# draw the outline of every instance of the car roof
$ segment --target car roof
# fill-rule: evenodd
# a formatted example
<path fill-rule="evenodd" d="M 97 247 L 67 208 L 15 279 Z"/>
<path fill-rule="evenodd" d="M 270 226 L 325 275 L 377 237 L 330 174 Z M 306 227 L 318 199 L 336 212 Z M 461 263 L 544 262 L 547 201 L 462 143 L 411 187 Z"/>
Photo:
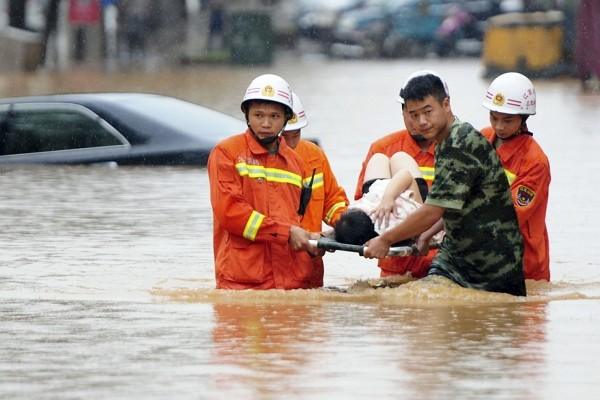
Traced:
<path fill-rule="evenodd" d="M 154 97 L 171 97 L 164 95 L 151 93 L 137 92 L 94 92 L 92 93 L 67 93 L 47 94 L 35 95 L 19 96 L 7 98 L 1 98 L 0 103 L 22 102 L 37 101 L 63 101 L 76 102 L 84 100 L 98 100 L 115 101 L 124 99 Z"/>
<path fill-rule="evenodd" d="M 150 123 L 163 126 L 164 131 L 171 135 L 176 133 L 204 140 L 211 136 L 213 141 L 222 139 L 236 133 L 244 131 L 246 127 L 242 120 L 207 107 L 171 96 L 148 93 L 124 92 L 109 92 L 105 93 L 87 93 L 55 94 L 17 97 L 0 99 L 0 105 L 13 104 L 72 104 L 86 107 L 119 129 L 128 132 L 140 131 L 131 126 Z M 157 140 L 160 135 L 154 135 Z"/>
<path fill-rule="evenodd" d="M 75 93 L 53 94 L 22 96 L 0 99 L 0 104 L 39 102 L 63 102 L 76 103 L 92 101 L 93 102 L 103 101 L 108 102 L 114 102 L 135 99 L 141 99 L 155 97 L 168 97 L 160 94 L 127 92 L 108 92 L 104 93 Z"/>

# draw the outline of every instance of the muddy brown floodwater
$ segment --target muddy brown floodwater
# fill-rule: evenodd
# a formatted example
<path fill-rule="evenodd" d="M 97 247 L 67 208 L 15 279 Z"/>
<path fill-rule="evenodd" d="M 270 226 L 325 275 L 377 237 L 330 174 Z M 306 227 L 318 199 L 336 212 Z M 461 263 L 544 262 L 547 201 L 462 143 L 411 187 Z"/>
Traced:
<path fill-rule="evenodd" d="M 393 289 L 367 289 L 349 294 L 319 290 L 299 291 L 231 292 L 214 290 L 211 236 L 212 222 L 206 171 L 200 168 L 73 166 L 0 167 L 0 398 L 15 399 L 143 398 L 212 399 L 348 399 L 379 398 L 459 399 L 597 399 L 600 395 L 600 272 L 597 228 L 600 218 L 595 198 L 600 177 L 597 160 L 600 97 L 583 95 L 576 80 L 535 80 L 539 109 L 528 125 L 551 159 L 552 177 L 548 221 L 551 244 L 552 282 L 527 282 L 529 295 L 526 299 L 415 281 Z M 0 93 L 5 96 L 62 92 L 141 91 L 173 95 L 240 117 L 239 105 L 249 81 L 266 72 L 283 75 L 302 99 L 310 122 L 303 135 L 319 139 L 340 182 L 352 196 L 360 165 L 372 141 L 403 126 L 396 96 L 407 75 L 420 68 L 434 69 L 448 81 L 454 113 L 479 128 L 487 125 L 487 111 L 480 105 L 488 84 L 478 59 L 348 61 L 288 55 L 267 68 L 201 66 L 152 70 L 142 68 L 109 74 L 90 69 L 74 69 L 66 73 L 0 74 Z M 376 278 L 379 272 L 374 262 L 353 254 L 338 252 L 326 256 L 325 285 L 346 287 L 359 279 Z"/>

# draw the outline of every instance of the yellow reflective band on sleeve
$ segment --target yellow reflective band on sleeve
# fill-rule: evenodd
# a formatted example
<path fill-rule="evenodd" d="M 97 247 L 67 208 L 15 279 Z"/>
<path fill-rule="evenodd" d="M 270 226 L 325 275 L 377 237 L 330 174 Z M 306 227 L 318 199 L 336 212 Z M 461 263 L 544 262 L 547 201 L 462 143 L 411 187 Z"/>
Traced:
<path fill-rule="evenodd" d="M 517 177 L 516 174 L 515 174 L 510 171 L 506 169 L 504 170 L 508 180 L 509 184 L 509 186 L 512 186 L 513 182 L 515 181 Z"/>
<path fill-rule="evenodd" d="M 423 179 L 427 181 L 433 181 L 434 177 L 434 167 L 419 167 L 420 170 L 423 176 Z"/>
<path fill-rule="evenodd" d="M 324 186 L 323 171 L 319 173 L 315 174 L 312 186 L 313 189 Z M 310 183 L 312 176 L 308 176 L 310 177 L 304 178 L 303 183 L 304 185 L 308 185 Z"/>
<path fill-rule="evenodd" d="M 247 239 L 254 241 L 261 225 L 263 220 L 264 220 L 265 216 L 255 211 L 253 211 L 248 219 L 248 220 L 244 229 L 243 236 Z"/>
<path fill-rule="evenodd" d="M 264 166 L 256 165 L 250 165 L 244 162 L 236 164 L 236 168 L 240 176 L 247 176 L 253 179 L 257 179 L 261 178 L 271 182 L 285 183 L 295 185 L 293 186 L 301 187 L 302 183 L 302 177 L 298 174 L 280 169 L 272 168 L 265 168 Z"/>
<path fill-rule="evenodd" d="M 341 208 L 346 206 L 345 202 L 340 202 L 333 205 L 326 215 L 325 219 L 325 223 L 329 225 L 331 224 L 331 219 L 336 212 Z"/>

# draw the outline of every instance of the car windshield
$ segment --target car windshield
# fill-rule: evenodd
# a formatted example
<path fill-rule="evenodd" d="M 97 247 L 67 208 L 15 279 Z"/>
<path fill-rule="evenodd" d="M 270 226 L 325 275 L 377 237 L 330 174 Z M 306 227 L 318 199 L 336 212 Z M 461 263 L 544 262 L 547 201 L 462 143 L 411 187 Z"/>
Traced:
<path fill-rule="evenodd" d="M 214 136 L 222 134 L 228 136 L 233 133 L 245 131 L 246 127 L 245 123 L 241 120 L 214 110 L 197 105 L 193 103 L 178 99 L 159 96 L 144 96 L 140 97 L 132 97 L 119 102 L 124 108 L 128 109 L 137 114 L 140 114 L 153 120 L 160 121 L 167 124 L 180 131 L 191 133 L 200 137 L 205 137 L 207 132 L 212 132 L 217 126 L 219 130 L 214 132 Z"/>

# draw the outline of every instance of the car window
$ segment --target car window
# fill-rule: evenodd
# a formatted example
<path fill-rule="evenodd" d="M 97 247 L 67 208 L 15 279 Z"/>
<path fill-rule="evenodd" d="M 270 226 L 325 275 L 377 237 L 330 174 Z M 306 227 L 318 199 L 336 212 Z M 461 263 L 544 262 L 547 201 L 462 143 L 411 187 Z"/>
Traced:
<path fill-rule="evenodd" d="M 91 114 L 67 107 L 35 107 L 18 105 L 10 111 L 0 111 L 0 154 L 5 155 L 53 151 L 119 145 L 125 144 L 123 139 L 109 131 L 104 124 L 100 123 L 99 118 L 93 118 Z"/>
<path fill-rule="evenodd" d="M 135 98 L 130 101 L 120 101 L 120 107 L 129 111 L 134 115 L 138 114 L 143 115 L 146 119 L 156 121 L 162 124 L 167 124 L 173 129 L 203 138 L 209 136 L 220 139 L 227 137 L 234 133 L 242 132 L 246 130 L 246 125 L 244 121 L 199 105 L 178 99 L 159 96 L 145 96 L 143 97 Z"/>

